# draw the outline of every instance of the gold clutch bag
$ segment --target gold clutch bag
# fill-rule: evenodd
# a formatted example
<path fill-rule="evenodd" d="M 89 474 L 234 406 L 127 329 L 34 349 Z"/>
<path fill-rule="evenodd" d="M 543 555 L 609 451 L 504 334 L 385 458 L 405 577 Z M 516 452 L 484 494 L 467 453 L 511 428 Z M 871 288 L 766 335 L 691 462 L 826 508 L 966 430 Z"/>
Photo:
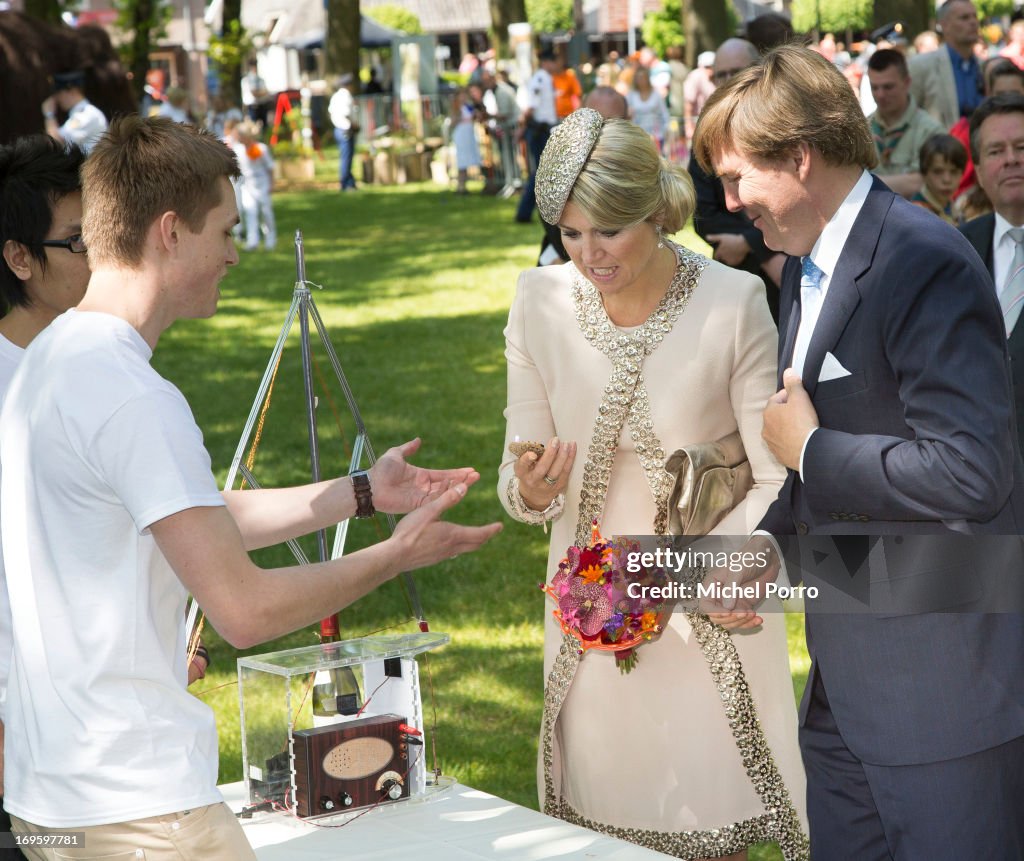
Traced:
<path fill-rule="evenodd" d="M 669 533 L 677 535 L 704 535 L 716 526 L 745 496 L 753 484 L 752 472 L 738 430 L 715 441 L 687 446 L 674 452 L 667 461 L 666 470 L 676 478 L 669 500 Z"/>

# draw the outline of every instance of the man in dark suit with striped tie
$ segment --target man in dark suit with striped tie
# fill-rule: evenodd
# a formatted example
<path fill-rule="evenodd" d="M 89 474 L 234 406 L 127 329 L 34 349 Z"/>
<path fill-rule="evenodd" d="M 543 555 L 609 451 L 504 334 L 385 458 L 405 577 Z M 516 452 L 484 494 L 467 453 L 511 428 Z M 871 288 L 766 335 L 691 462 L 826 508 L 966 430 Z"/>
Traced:
<path fill-rule="evenodd" d="M 806 631 L 812 664 L 800 713 L 800 742 L 807 775 L 811 854 L 814 860 L 1024 859 L 1024 617 L 978 601 L 987 586 L 1019 586 L 1023 577 L 1024 469 L 1017 448 L 1004 322 L 988 275 L 967 241 L 952 228 L 899 198 L 869 172 L 878 159 L 867 123 L 846 80 L 821 54 L 785 45 L 714 92 L 703 110 L 693 144 L 698 160 L 722 179 L 727 205 L 750 215 L 770 248 L 788 253 L 781 286 L 779 388 L 764 410 L 764 438 L 789 475 L 759 527 L 775 536 L 790 536 L 806 582 L 817 581 L 837 598 L 832 606 L 806 600 Z"/>
<path fill-rule="evenodd" d="M 1003 313 L 1011 362 L 1018 434 L 1024 450 L 1024 323 L 1021 319 L 1021 309 L 1024 304 L 1024 96 L 1008 92 L 986 100 L 971 118 L 970 143 L 979 183 L 993 204 L 995 211 L 972 220 L 960 229 L 981 257 L 993 279 Z"/>

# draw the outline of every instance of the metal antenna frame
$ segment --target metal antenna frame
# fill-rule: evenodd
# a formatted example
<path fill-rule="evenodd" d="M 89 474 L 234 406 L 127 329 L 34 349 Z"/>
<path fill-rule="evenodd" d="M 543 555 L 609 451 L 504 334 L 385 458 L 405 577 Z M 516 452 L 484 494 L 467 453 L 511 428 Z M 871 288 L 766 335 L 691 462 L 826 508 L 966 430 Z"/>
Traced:
<path fill-rule="evenodd" d="M 376 463 L 376 457 L 358 406 L 310 291 L 310 283 L 306 279 L 302 231 L 297 230 L 295 236 L 296 281 L 291 304 L 252 405 L 224 484 L 224 490 L 231 490 L 238 475 L 254 489 L 260 487 L 251 472 L 242 462 L 279 360 L 297 316 L 299 321 L 300 343 L 312 482 L 320 481 L 320 458 L 316 414 L 317 400 L 314 393 L 311 360 L 310 319 L 314 325 L 356 425 L 356 435 L 347 474 L 361 470 L 364 454 L 369 467 Z M 330 556 L 327 550 L 327 529 L 316 532 L 319 562 L 338 558 L 343 555 L 348 532 L 349 520 L 337 524 Z M 402 578 L 421 631 L 428 631 L 427 625 L 413 577 L 407 572 L 403 572 Z M 287 541 L 287 545 L 299 564 L 309 564 L 310 560 L 296 541 Z M 194 601 L 189 612 L 186 630 L 192 632 L 198 610 Z M 388 532 L 393 532 L 396 522 L 393 514 L 385 514 Z"/>

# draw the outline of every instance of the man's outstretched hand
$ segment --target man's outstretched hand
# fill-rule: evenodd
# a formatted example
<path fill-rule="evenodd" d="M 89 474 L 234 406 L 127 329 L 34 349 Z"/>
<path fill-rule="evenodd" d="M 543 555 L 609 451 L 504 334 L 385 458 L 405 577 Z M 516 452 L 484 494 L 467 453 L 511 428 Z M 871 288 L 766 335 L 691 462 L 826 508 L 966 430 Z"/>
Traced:
<path fill-rule="evenodd" d="M 416 438 L 401 445 L 389 449 L 369 470 L 374 506 L 377 510 L 387 513 L 402 514 L 416 510 L 428 501 L 458 484 L 470 485 L 479 479 L 479 474 L 471 467 L 443 470 L 424 469 L 410 464 L 407 459 L 413 456 L 420 448 L 421 440 Z"/>
<path fill-rule="evenodd" d="M 391 540 L 396 542 L 398 552 L 397 561 L 398 571 L 407 571 L 431 565 L 477 549 L 501 531 L 502 525 L 498 522 L 476 527 L 446 522 L 441 519 L 442 515 L 460 501 L 465 495 L 469 485 L 475 482 L 480 476 L 474 470 L 468 481 L 457 483 L 420 505 L 397 524 Z"/>

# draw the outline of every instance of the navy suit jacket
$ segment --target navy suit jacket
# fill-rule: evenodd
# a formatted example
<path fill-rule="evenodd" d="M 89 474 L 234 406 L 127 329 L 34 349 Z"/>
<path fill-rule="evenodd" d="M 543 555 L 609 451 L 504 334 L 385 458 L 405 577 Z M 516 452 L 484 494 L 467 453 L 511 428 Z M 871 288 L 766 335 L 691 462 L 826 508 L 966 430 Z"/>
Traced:
<path fill-rule="evenodd" d="M 997 558 L 977 559 L 978 545 L 961 535 L 1020 536 L 1024 522 L 1024 470 L 1017 452 L 1005 333 L 990 277 L 964 237 L 931 214 L 900 199 L 876 178 L 840 257 L 808 349 L 803 379 L 821 422 L 804 450 L 804 481 L 793 470 L 760 526 L 773 534 L 802 536 L 792 556 L 808 581 L 859 598 L 850 576 L 857 568 L 870 585 L 872 605 L 882 595 L 884 612 L 828 613 L 828 602 L 807 601 L 807 633 L 813 673 L 820 673 L 838 726 L 850 749 L 865 762 L 893 765 L 938 761 L 984 750 L 1024 734 L 1024 624 L 1020 615 L 942 612 L 970 606 L 983 586 L 977 574 L 980 565 L 1015 584 L 1024 576 L 1020 537 L 998 540 Z M 781 299 L 779 382 L 790 362 L 800 317 L 800 261 L 792 257 L 785 266 Z M 826 351 L 851 373 L 846 377 L 818 382 Z M 842 536 L 882 536 L 876 541 Z"/>

